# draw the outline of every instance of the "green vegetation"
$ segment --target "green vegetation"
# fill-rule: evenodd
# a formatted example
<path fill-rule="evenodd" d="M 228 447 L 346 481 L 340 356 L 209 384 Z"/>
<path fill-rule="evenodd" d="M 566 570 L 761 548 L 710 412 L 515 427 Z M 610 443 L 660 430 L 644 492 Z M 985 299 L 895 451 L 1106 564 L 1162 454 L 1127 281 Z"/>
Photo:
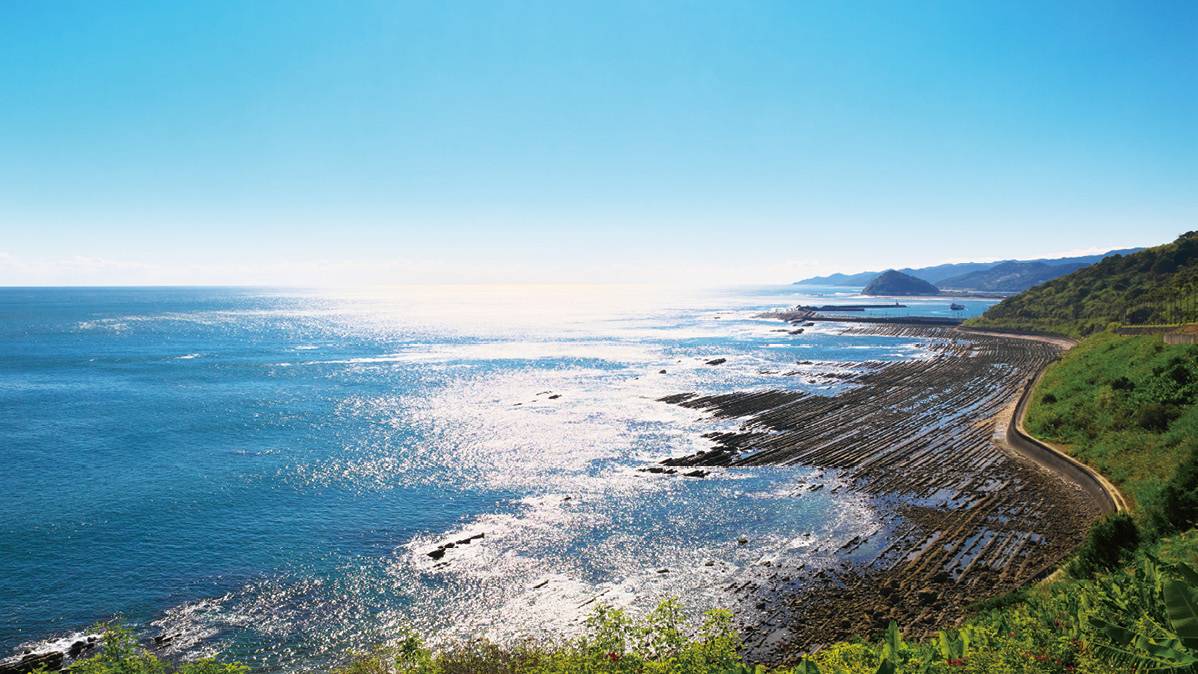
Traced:
<path fill-rule="evenodd" d="M 583 635 L 563 643 L 501 647 L 481 640 L 433 650 L 411 633 L 401 635 L 392 643 L 356 657 L 334 674 L 813 674 L 1064 674 L 1106 674 L 1147 671 L 1192 672 L 1198 663 L 1198 575 L 1190 568 L 1198 554 L 1198 531 L 1164 539 L 1136 553 L 1131 564 L 1088 580 L 1067 580 L 1022 591 L 1012 603 L 994 602 L 958 628 L 945 630 L 923 639 L 907 639 L 894 623 L 878 638 L 835 643 L 814 653 L 793 666 L 771 669 L 742 663 L 740 643 L 726 611 L 710 611 L 699 625 L 688 624 L 675 601 L 667 601 L 639 620 L 618 609 L 599 607 L 592 613 Z M 102 654 L 73 666 L 71 671 L 92 674 L 244 674 L 246 668 L 207 660 L 174 668 L 139 648 L 125 630 L 109 631 Z"/>
<path fill-rule="evenodd" d="M 1179 323 L 1198 321 L 1198 232 L 1188 232 L 1172 243 L 1131 254 L 1111 256 L 1095 264 L 1033 288 L 991 307 L 983 316 L 967 322 L 971 326 L 987 328 L 1061 334 L 1080 337 L 1104 330 L 1111 322 L 1134 325 Z"/>
<path fill-rule="evenodd" d="M 837 643 L 813 653 L 794 666 L 770 669 L 741 664 L 738 642 L 725 612 L 710 613 L 692 639 L 673 601 L 665 602 L 642 620 L 634 620 L 622 611 L 600 607 L 591 617 L 586 634 L 562 645 L 504 649 L 482 642 L 434 652 L 409 635 L 396 646 L 359 657 L 336 674 L 666 674 L 905 674 L 1107 673 L 1137 671 L 1191 671 L 1198 662 L 1198 577 L 1188 564 L 1198 553 L 1198 537 L 1191 533 L 1163 541 L 1137 554 L 1133 565 L 1086 580 L 1068 580 L 1022 592 L 1015 603 L 984 610 L 957 629 L 944 630 L 926 639 L 906 640 L 894 622 L 878 639 Z"/>
<path fill-rule="evenodd" d="M 1133 671 L 1188 671 L 1198 661 L 1194 627 L 1198 627 L 1198 577 L 1183 560 L 1194 557 L 1198 539 L 1186 535 L 1139 554 L 1133 567 L 1102 575 L 1093 580 L 1064 582 L 1027 591 L 1015 605 L 984 611 L 957 629 L 944 630 L 926 639 L 907 640 L 894 622 L 878 640 L 842 642 L 817 651 L 794 666 L 779 668 L 751 667 L 740 663 L 737 640 L 725 614 L 710 615 L 691 640 L 673 602 L 666 602 L 643 620 L 632 620 L 623 612 L 603 607 L 594 612 L 585 635 L 557 646 L 501 649 L 483 642 L 434 652 L 415 639 L 407 636 L 397 646 L 360 657 L 336 674 L 647 674 L 651 673 L 690 674 L 902 674 L 1107 673 Z"/>
<path fill-rule="evenodd" d="M 1078 549 L 1068 567 L 1069 572 L 1076 578 L 1090 578 L 1100 572 L 1115 570 L 1136 549 L 1140 542 L 1140 534 L 1134 519 L 1126 513 L 1116 513 L 1096 523 L 1088 533 L 1087 539 Z"/>
<path fill-rule="evenodd" d="M 1025 425 L 1033 435 L 1058 443 L 1114 481 L 1139 507 L 1145 522 L 1160 534 L 1183 530 L 1194 524 L 1198 509 L 1198 390 L 1198 345 L 1165 345 L 1159 336 L 1124 337 L 1104 332 L 1083 341 L 1046 370 L 1029 407 Z"/>
<path fill-rule="evenodd" d="M 70 674 L 244 674 L 250 670 L 242 665 L 219 662 L 213 659 L 205 659 L 177 665 L 157 657 L 140 646 L 132 633 L 121 625 L 108 625 L 98 628 L 105 631 L 99 654 L 79 661 L 69 667 Z"/>

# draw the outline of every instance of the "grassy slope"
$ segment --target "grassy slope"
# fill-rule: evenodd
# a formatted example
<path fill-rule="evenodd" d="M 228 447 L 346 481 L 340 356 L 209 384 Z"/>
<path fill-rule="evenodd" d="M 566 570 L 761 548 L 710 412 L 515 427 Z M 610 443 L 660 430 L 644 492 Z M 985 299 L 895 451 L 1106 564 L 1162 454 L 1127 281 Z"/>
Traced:
<path fill-rule="evenodd" d="M 968 324 L 976 327 L 1060 334 L 1081 337 L 1103 330 L 1111 323 L 1154 324 L 1198 321 L 1198 232 L 1188 232 L 1172 243 L 1124 256 L 1112 256 L 1100 262 L 1006 299 L 988 310 L 982 317 L 971 319 Z"/>
<path fill-rule="evenodd" d="M 1117 483 L 1135 503 L 1151 505 L 1164 482 L 1198 444 L 1198 345 L 1165 345 L 1159 336 L 1123 337 L 1106 332 L 1087 338 L 1046 371 L 1029 407 L 1026 425 L 1033 434 L 1058 443 Z"/>

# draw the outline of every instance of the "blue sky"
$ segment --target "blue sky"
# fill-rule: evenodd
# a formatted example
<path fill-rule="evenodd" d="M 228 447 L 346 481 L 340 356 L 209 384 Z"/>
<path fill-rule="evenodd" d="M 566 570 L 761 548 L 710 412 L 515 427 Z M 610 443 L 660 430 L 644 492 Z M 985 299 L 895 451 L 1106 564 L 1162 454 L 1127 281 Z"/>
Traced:
<path fill-rule="evenodd" d="M 737 2 L 453 3 L 341 2 L 14 2 L 0 6 L 0 283 L 380 283 L 478 281 L 621 281 L 784 282 L 815 273 L 963 260 L 1026 257 L 1165 242 L 1198 223 L 1198 2 L 1167 2 Z"/>

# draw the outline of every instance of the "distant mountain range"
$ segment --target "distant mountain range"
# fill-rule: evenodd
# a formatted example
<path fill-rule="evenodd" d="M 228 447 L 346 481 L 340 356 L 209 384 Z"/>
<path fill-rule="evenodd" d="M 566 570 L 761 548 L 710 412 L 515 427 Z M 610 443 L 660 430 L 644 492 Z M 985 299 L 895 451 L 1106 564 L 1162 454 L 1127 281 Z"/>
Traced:
<path fill-rule="evenodd" d="M 1037 261 L 1011 261 L 1000 263 L 990 268 L 955 276 L 940 281 L 936 284 L 943 289 L 958 289 L 984 291 L 1022 291 L 1044 282 L 1066 275 L 1091 264 L 1087 262 L 1073 262 L 1054 264 Z"/>
<path fill-rule="evenodd" d="M 1113 255 L 1124 255 L 1142 251 L 1143 247 L 1109 251 L 1105 253 L 1085 256 L 1028 260 L 1010 260 L 990 262 L 973 262 L 945 264 L 921 268 L 903 268 L 896 271 L 928 282 L 944 289 L 969 290 L 999 292 L 1019 292 L 1049 280 L 1065 275 Z M 881 275 L 880 270 L 850 274 L 839 273 L 800 280 L 795 285 L 827 285 L 864 287 Z"/>

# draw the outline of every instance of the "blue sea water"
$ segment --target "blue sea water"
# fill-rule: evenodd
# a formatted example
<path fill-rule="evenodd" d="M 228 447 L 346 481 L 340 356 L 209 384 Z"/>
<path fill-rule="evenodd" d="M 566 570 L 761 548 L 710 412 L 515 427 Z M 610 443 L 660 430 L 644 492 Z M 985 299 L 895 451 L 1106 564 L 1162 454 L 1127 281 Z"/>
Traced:
<path fill-rule="evenodd" d="M 412 626 L 431 637 L 568 634 L 596 601 L 642 608 L 665 596 L 680 595 L 692 611 L 722 604 L 721 586 L 773 554 L 814 554 L 820 543 L 851 538 L 871 521 L 870 504 L 845 492 L 805 491 L 806 484 L 836 482 L 837 475 L 808 468 L 718 470 L 702 479 L 639 472 L 654 461 L 707 448 L 703 434 L 721 427 L 700 413 L 657 401 L 669 393 L 781 387 L 832 395 L 841 385 L 834 375 L 852 361 L 920 358 L 917 339 L 847 335 L 825 323 L 793 336 L 757 313 L 799 302 L 855 301 L 846 289 L 779 287 L 699 292 L 637 288 L 453 286 L 334 292 L 232 288 L 0 288 L 0 655 L 119 616 L 145 636 L 172 635 L 162 653 L 183 658 L 220 653 L 272 672 L 318 667 Z M 909 312 L 947 315 L 948 299 L 911 300 Z M 480 534 L 435 560 L 430 550 Z M 967 314 L 976 314 L 990 302 L 966 299 Z"/>

